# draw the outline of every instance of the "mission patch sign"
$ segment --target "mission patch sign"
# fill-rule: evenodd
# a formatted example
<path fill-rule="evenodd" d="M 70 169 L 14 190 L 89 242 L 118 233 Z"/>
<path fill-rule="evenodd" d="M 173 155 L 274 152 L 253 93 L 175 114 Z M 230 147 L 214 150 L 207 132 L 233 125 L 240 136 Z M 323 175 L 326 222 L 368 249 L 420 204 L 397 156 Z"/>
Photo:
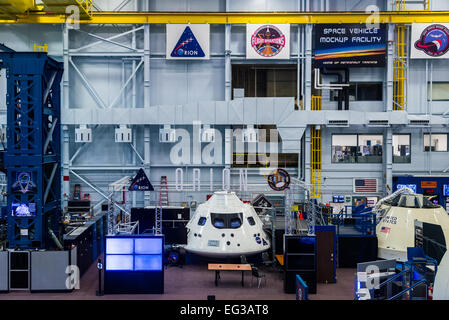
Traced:
<path fill-rule="evenodd" d="M 166 24 L 166 59 L 175 60 L 206 60 L 210 59 L 210 24 Z"/>

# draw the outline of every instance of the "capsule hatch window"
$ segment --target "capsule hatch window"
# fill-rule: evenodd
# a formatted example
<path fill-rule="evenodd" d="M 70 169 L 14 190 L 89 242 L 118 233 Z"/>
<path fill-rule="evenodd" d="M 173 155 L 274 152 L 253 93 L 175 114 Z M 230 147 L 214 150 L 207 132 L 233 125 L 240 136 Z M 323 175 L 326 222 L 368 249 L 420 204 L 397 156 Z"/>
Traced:
<path fill-rule="evenodd" d="M 208 219 L 204 217 L 200 217 L 198 223 L 199 226 L 204 226 L 207 220 Z"/>
<path fill-rule="evenodd" d="M 241 227 L 242 223 L 242 218 L 243 214 L 241 213 L 222 214 L 218 213 L 211 213 L 211 217 L 213 226 L 219 229 L 237 229 Z"/>

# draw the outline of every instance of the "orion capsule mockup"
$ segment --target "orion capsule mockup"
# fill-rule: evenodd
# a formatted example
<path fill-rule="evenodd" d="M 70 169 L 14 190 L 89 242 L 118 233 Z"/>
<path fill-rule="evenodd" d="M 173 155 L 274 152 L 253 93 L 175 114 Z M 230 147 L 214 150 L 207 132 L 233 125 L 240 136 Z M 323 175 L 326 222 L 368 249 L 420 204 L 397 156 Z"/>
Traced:
<path fill-rule="evenodd" d="M 379 209 L 381 213 L 382 217 L 377 226 L 376 231 L 378 239 L 378 257 L 385 259 L 395 259 L 401 261 L 407 261 L 407 247 L 415 247 L 415 223 L 424 223 L 432 229 L 430 233 L 425 235 L 433 243 L 439 243 L 443 246 L 449 247 L 449 216 L 445 210 L 440 206 L 433 203 L 427 199 L 421 194 L 400 194 L 384 202 Z"/>
<path fill-rule="evenodd" d="M 263 223 L 259 217 L 251 204 L 244 203 L 238 198 L 234 192 L 222 191 L 214 193 L 210 199 L 204 203 L 199 205 L 195 213 L 186 226 L 188 230 L 187 245 L 185 249 L 189 252 L 204 256 L 215 257 L 228 257 L 244 255 L 246 256 L 260 253 L 269 249 L 271 245 L 269 238 L 263 228 Z"/>

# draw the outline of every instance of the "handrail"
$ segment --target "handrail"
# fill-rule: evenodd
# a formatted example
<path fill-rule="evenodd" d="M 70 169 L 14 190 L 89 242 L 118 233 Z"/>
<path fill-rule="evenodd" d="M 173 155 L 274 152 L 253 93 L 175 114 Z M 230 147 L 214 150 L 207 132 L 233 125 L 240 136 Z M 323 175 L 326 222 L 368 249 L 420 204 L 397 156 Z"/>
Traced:
<path fill-rule="evenodd" d="M 355 219 L 355 224 L 353 225 L 354 229 L 361 233 L 365 235 L 375 235 L 376 223 L 376 214 L 372 212 L 363 213 L 359 214 L 350 214 L 342 210 L 339 213 L 325 214 L 329 222 L 337 226 L 337 233 L 339 234 L 340 230 L 340 226 L 344 226 L 345 218 L 351 218 Z"/>
<path fill-rule="evenodd" d="M 405 270 L 404 270 L 394 276 L 390 278 L 378 285 L 373 288 L 374 289 L 379 289 L 385 285 L 395 280 L 400 276 L 401 276 L 411 271 L 409 270 L 411 269 L 407 269 Z"/>
<path fill-rule="evenodd" d="M 427 256 L 421 258 L 426 260 L 418 261 L 420 260 L 414 260 L 405 262 L 406 265 L 410 265 L 411 268 L 414 268 L 414 265 L 417 264 L 430 264 L 434 265 L 435 268 L 434 273 L 436 274 L 438 270 L 438 261 L 435 259 L 426 255 Z"/>
<path fill-rule="evenodd" d="M 419 285 L 423 283 L 427 284 L 426 285 L 426 291 L 425 289 L 426 294 L 425 296 L 427 301 L 428 297 L 428 288 L 429 284 L 427 280 L 423 279 L 417 282 L 413 285 L 392 297 L 391 297 L 386 300 L 393 300 L 403 295 L 407 292 L 410 291 Z"/>

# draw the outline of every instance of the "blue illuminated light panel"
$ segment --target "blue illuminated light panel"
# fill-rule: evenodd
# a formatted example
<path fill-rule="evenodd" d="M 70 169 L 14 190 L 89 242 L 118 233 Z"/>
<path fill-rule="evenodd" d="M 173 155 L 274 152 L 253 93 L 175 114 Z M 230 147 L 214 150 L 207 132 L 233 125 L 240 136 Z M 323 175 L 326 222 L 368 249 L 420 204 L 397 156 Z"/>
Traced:
<path fill-rule="evenodd" d="M 161 271 L 163 267 L 163 262 L 162 258 L 163 250 L 163 238 L 132 238 L 126 237 L 122 238 L 118 237 L 116 238 L 106 238 L 106 270 L 111 271 Z"/>

